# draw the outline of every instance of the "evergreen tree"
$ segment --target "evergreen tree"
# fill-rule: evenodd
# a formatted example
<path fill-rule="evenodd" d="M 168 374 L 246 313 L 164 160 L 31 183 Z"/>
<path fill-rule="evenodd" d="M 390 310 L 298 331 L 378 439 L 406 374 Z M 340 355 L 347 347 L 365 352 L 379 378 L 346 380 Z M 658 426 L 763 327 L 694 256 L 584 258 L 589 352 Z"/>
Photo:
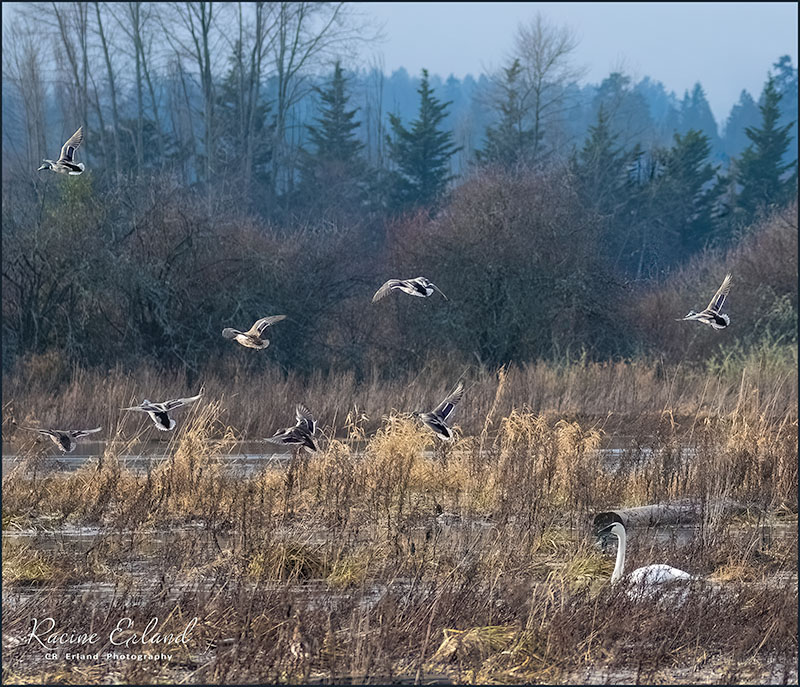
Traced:
<path fill-rule="evenodd" d="M 733 107 L 726 121 L 722 143 L 723 152 L 730 157 L 738 157 L 747 146 L 749 140 L 745 133 L 747 127 L 755 126 L 758 122 L 759 112 L 757 104 L 747 90 L 742 90 L 739 100 Z"/>
<path fill-rule="evenodd" d="M 623 195 L 625 184 L 625 172 L 629 158 L 617 144 L 618 135 L 612 133 L 608 122 L 608 118 L 601 103 L 598 111 L 596 123 L 589 127 L 588 134 L 582 149 L 573 163 L 579 187 L 586 203 L 596 208 L 605 214 L 613 213 L 623 201 Z"/>
<path fill-rule="evenodd" d="M 776 90 L 782 95 L 781 106 L 781 117 L 779 121 L 781 125 L 791 123 L 790 135 L 794 143 L 789 148 L 784 156 L 784 162 L 790 162 L 797 158 L 798 130 L 798 71 L 792 66 L 791 59 L 788 55 L 783 55 L 773 66 Z"/>
<path fill-rule="evenodd" d="M 305 125 L 316 149 L 314 157 L 348 161 L 355 159 L 363 148 L 363 144 L 355 137 L 355 132 L 360 126 L 360 122 L 354 120 L 358 108 L 347 111 L 348 96 L 345 91 L 346 82 L 340 62 L 336 61 L 330 87 L 326 90 L 315 88 L 321 99 L 320 115 L 316 119 L 317 125 Z"/>
<path fill-rule="evenodd" d="M 687 90 L 681 104 L 679 132 L 684 134 L 693 129 L 702 132 L 708 136 L 712 151 L 719 151 L 720 144 L 717 125 L 701 84 L 699 82 L 694 85 L 691 95 Z"/>
<path fill-rule="evenodd" d="M 337 60 L 330 85 L 327 89 L 315 88 L 319 98 L 319 113 L 313 125 L 305 125 L 314 150 L 304 154 L 301 172 L 300 193 L 305 204 L 328 209 L 333 206 L 355 210 L 363 196 L 363 184 L 366 167 L 362 156 L 363 144 L 356 136 L 356 131 L 361 125 L 355 118 L 358 109 L 348 110 L 349 96 L 346 91 L 346 81 L 340 64 Z"/>
<path fill-rule="evenodd" d="M 784 163 L 783 158 L 791 142 L 790 131 L 793 121 L 781 126 L 778 124 L 780 117 L 779 103 L 782 97 L 775 87 L 775 80 L 771 75 L 766 84 L 762 98 L 763 102 L 759 107 L 762 117 L 761 128 L 747 127 L 745 131 L 751 142 L 742 154 L 738 166 L 737 182 L 742 186 L 737 201 L 739 216 L 743 222 L 748 223 L 752 221 L 760 209 L 770 205 L 785 202 L 796 189 L 796 159 L 789 163 Z M 787 173 L 794 171 L 787 180 Z"/>
<path fill-rule="evenodd" d="M 394 136 L 386 136 L 390 156 L 398 168 L 393 177 L 393 203 L 397 209 L 414 204 L 429 204 L 441 194 L 452 177 L 449 173 L 449 162 L 452 155 L 462 148 L 453 145 L 453 133 L 439 130 L 439 125 L 445 117 L 449 102 L 442 103 L 434 96 L 429 84 L 428 71 L 423 68 L 421 84 L 419 88 L 420 102 L 417 119 L 412 122 L 410 130 L 405 128 L 397 115 L 389 114 L 390 122 Z"/>
<path fill-rule="evenodd" d="M 711 151 L 708 135 L 696 130 L 689 130 L 684 136 L 676 132 L 673 137 L 673 145 L 668 149 L 656 147 L 646 150 L 636 147 L 626 158 L 627 166 L 625 203 L 609 239 L 609 248 L 617 249 L 618 265 L 638 279 L 683 261 L 693 253 L 701 249 L 716 237 L 717 225 L 716 219 L 720 196 L 726 186 L 708 159 Z"/>
<path fill-rule="evenodd" d="M 678 109 L 680 105 L 673 92 L 667 92 L 663 84 L 659 81 L 653 81 L 647 76 L 634 86 L 634 92 L 641 94 L 645 100 L 657 131 L 656 144 L 665 146 L 669 144 L 675 131 L 679 129 L 680 114 Z"/>
<path fill-rule="evenodd" d="M 524 95 L 520 91 L 521 84 L 519 79 L 522 69 L 519 59 L 515 59 L 509 67 L 503 69 L 504 79 L 500 86 L 502 99 L 497 106 L 500 116 L 500 122 L 487 128 L 484 149 L 476 151 L 477 160 L 482 163 L 501 165 L 508 168 L 531 158 L 535 142 L 535 134 L 532 128 L 526 128 L 524 123 L 527 115 Z"/>
<path fill-rule="evenodd" d="M 663 211 L 670 224 L 677 230 L 684 251 L 680 258 L 703 248 L 711 239 L 714 229 L 714 215 L 716 204 L 724 188 L 719 178 L 715 184 L 716 171 L 708 160 L 711 150 L 709 136 L 698 130 L 691 129 L 684 135 L 675 132 L 673 147 L 666 153 L 662 185 Z"/>
<path fill-rule="evenodd" d="M 648 105 L 642 93 L 632 89 L 630 77 L 618 72 L 613 72 L 601 82 L 593 99 L 592 106 L 595 118 L 601 106 L 608 120 L 609 127 L 613 133 L 619 136 L 624 144 L 629 147 L 638 144 L 649 145 L 654 143 L 655 129 Z"/>

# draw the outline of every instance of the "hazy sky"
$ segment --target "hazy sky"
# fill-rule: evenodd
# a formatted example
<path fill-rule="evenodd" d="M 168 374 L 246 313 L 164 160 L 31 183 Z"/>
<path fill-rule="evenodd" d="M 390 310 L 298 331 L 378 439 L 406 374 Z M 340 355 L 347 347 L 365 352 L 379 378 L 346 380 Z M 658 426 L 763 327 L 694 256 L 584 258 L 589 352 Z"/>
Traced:
<path fill-rule="evenodd" d="M 583 82 L 597 83 L 619 66 L 636 81 L 646 75 L 661 82 L 680 97 L 698 81 L 702 83 L 716 120 L 723 122 L 744 87 L 757 99 L 770 68 L 780 55 L 789 54 L 797 68 L 798 14 L 797 3 L 424 3 L 405 2 L 393 3 L 368 2 L 359 4 L 360 11 L 384 24 L 385 41 L 373 49 L 383 55 L 387 73 L 404 66 L 411 74 L 418 74 L 423 67 L 445 78 L 451 74 L 462 79 L 468 72 L 474 76 L 500 65 L 508 54 L 518 22 L 530 20 L 539 9 L 552 23 L 572 26 L 580 40 L 574 62 L 588 67 Z"/>

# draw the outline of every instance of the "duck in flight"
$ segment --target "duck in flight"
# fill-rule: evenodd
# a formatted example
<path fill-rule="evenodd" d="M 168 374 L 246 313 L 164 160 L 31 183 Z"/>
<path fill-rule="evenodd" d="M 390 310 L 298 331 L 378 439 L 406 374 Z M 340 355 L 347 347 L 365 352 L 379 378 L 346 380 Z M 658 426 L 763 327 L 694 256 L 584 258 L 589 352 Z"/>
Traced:
<path fill-rule="evenodd" d="M 55 161 L 47 159 L 43 159 L 43 163 L 36 171 L 49 170 L 59 173 L 65 173 L 71 175 L 79 175 L 86 169 L 83 162 L 74 163 L 74 154 L 80 146 L 83 140 L 82 125 L 66 142 L 62 147 L 59 159 Z"/>
<path fill-rule="evenodd" d="M 29 431 L 34 431 L 44 436 L 48 436 L 63 453 L 71 453 L 76 448 L 76 440 L 87 435 L 101 431 L 101 427 L 85 430 L 68 430 L 42 429 L 22 427 L 20 428 Z"/>
<path fill-rule="evenodd" d="M 723 306 L 731 286 L 731 275 L 729 272 L 724 279 L 720 287 L 710 302 L 706 309 L 698 313 L 692 310 L 683 318 L 679 319 L 675 321 L 696 320 L 708 325 L 717 330 L 725 329 L 730 323 L 729 316 L 720 312 Z"/>
<path fill-rule="evenodd" d="M 268 327 L 275 323 L 285 319 L 287 315 L 277 315 L 262 318 L 256 321 L 248 331 L 244 332 L 231 328 L 225 328 L 222 332 L 222 336 L 227 339 L 232 339 L 246 347 L 262 350 L 268 347 L 270 343 L 268 339 L 264 337 L 264 333 Z"/>
<path fill-rule="evenodd" d="M 169 416 L 169 411 L 173 410 L 200 399 L 202 395 L 202 390 L 201 393 L 193 397 L 171 400 L 160 403 L 155 403 L 146 399 L 138 406 L 123 408 L 121 410 L 128 410 L 146 412 L 151 418 L 159 430 L 164 431 L 171 431 L 176 425 L 176 421 Z"/>
<path fill-rule="evenodd" d="M 297 421 L 295 426 L 277 430 L 273 437 L 265 439 L 267 442 L 279 444 L 296 446 L 310 453 L 316 452 L 318 448 L 314 438 L 317 425 L 316 421 L 310 411 L 303 404 L 296 404 L 296 419 Z"/>
<path fill-rule="evenodd" d="M 373 303 L 383 298 L 392 290 L 399 290 L 410 295 L 420 297 L 430 297 L 436 291 L 440 293 L 446 300 L 449 300 L 441 290 L 432 282 L 424 277 L 417 277 L 417 278 L 405 280 L 395 279 L 391 279 L 382 285 L 374 295 L 372 299 Z"/>
<path fill-rule="evenodd" d="M 452 429 L 446 422 L 463 396 L 463 382 L 459 382 L 455 389 L 431 412 L 413 412 L 412 416 L 418 418 L 440 438 L 444 441 L 449 441 L 453 439 L 454 435 Z"/>

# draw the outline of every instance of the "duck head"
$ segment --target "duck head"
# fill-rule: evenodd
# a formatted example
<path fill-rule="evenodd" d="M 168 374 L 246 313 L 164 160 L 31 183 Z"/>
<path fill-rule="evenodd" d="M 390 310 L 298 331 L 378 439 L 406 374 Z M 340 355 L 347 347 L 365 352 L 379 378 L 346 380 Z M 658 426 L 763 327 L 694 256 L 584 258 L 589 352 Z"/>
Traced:
<path fill-rule="evenodd" d="M 43 164 L 36 170 L 38 171 L 47 170 L 52 168 L 51 162 L 47 160 L 43 160 Z"/>

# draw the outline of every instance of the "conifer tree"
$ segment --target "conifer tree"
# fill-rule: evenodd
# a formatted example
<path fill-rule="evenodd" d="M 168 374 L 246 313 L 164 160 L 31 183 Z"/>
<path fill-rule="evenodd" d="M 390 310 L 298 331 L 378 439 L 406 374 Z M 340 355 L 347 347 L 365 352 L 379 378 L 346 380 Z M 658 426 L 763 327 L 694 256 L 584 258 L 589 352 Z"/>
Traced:
<path fill-rule="evenodd" d="M 711 152 L 710 137 L 699 130 L 691 129 L 682 136 L 679 132 L 674 134 L 674 144 L 665 157 L 661 190 L 663 215 L 678 233 L 685 252 L 695 252 L 703 247 L 712 237 L 714 229 L 714 210 L 723 188 L 720 178 L 711 185 L 717 175 L 715 169 L 708 159 Z"/>
<path fill-rule="evenodd" d="M 364 176 L 366 167 L 362 156 L 363 144 L 355 135 L 361 123 L 355 119 L 358 109 L 348 110 L 349 96 L 346 91 L 346 82 L 340 62 L 336 61 L 330 85 L 325 89 L 315 88 L 319 98 L 319 112 L 314 124 L 306 125 L 313 150 L 305 153 L 302 165 L 300 191 L 303 202 L 308 205 L 326 208 L 333 206 L 353 209 L 362 198 Z"/>
<path fill-rule="evenodd" d="M 743 152 L 738 164 L 737 182 L 742 186 L 737 201 L 740 218 L 746 223 L 752 221 L 759 209 L 785 202 L 796 189 L 796 159 L 789 163 L 784 163 L 783 159 L 792 139 L 790 132 L 793 121 L 779 127 L 780 112 L 779 103 L 782 97 L 775 86 L 774 79 L 771 75 L 767 81 L 759 108 L 762 116 L 761 128 L 747 127 L 745 132 L 751 143 Z M 793 169 L 795 174 L 786 175 Z"/>
<path fill-rule="evenodd" d="M 452 132 L 442 131 L 439 127 L 451 102 L 441 102 L 434 96 L 429 84 L 427 69 L 422 69 L 422 82 L 419 87 L 420 103 L 417 119 L 412 122 L 409 130 L 402 125 L 399 117 L 393 114 L 389 115 L 393 136 L 387 135 L 388 152 L 397 169 L 393 176 L 393 204 L 397 209 L 413 205 L 425 205 L 434 201 L 444 190 L 452 177 L 449 173 L 449 162 L 452 155 L 462 148 L 454 145 Z"/>
<path fill-rule="evenodd" d="M 720 146 L 717 125 L 704 91 L 699 81 L 694 86 L 690 95 L 687 90 L 681 104 L 679 131 L 684 134 L 691 130 L 695 130 L 703 133 L 708 137 L 711 150 L 716 151 Z"/>
<path fill-rule="evenodd" d="M 773 65 L 773 72 L 775 80 L 775 88 L 782 95 L 780 125 L 792 122 L 790 133 L 794 144 L 783 158 L 786 163 L 797 157 L 798 111 L 798 70 L 793 67 L 790 56 L 784 54 Z"/>
<path fill-rule="evenodd" d="M 316 89 L 321 101 L 320 115 L 316 119 L 316 125 L 307 125 L 307 130 L 316 149 L 315 157 L 325 159 L 333 159 L 347 162 L 355 159 L 363 148 L 363 144 L 355 137 L 355 132 L 360 126 L 360 122 L 354 120 L 358 109 L 347 111 L 349 97 L 345 91 L 346 82 L 340 62 L 336 61 L 332 80 L 328 89 Z"/>
<path fill-rule="evenodd" d="M 642 93 L 632 88 L 630 77 L 619 72 L 613 72 L 604 79 L 598 87 L 592 102 L 592 108 L 596 113 L 602 105 L 610 130 L 618 135 L 627 147 L 631 147 L 636 144 L 650 144 L 655 129 L 648 105 Z"/>
<path fill-rule="evenodd" d="M 748 145 L 749 141 L 746 136 L 745 131 L 747 127 L 757 124 L 759 117 L 759 111 L 756 102 L 747 90 L 743 89 L 737 102 L 732 108 L 725 124 L 723 140 L 723 150 L 730 157 L 738 157 Z"/>
<path fill-rule="evenodd" d="M 602 103 L 598 110 L 596 123 L 589 127 L 588 134 L 581 151 L 573 161 L 573 165 L 582 194 L 587 203 L 605 213 L 613 212 L 622 200 L 621 196 L 625 186 L 625 172 L 629 158 L 617 144 L 618 135 L 611 132 L 609 121 Z"/>
<path fill-rule="evenodd" d="M 496 125 L 487 127 L 484 148 L 475 152 L 479 162 L 487 164 L 497 164 L 508 168 L 531 158 L 535 142 L 535 133 L 533 129 L 524 127 L 528 112 L 523 91 L 524 87 L 520 79 L 522 68 L 519 59 L 515 59 L 511 65 L 503 69 L 504 78 L 499 87 L 503 98 L 497 106 L 501 119 Z"/>

